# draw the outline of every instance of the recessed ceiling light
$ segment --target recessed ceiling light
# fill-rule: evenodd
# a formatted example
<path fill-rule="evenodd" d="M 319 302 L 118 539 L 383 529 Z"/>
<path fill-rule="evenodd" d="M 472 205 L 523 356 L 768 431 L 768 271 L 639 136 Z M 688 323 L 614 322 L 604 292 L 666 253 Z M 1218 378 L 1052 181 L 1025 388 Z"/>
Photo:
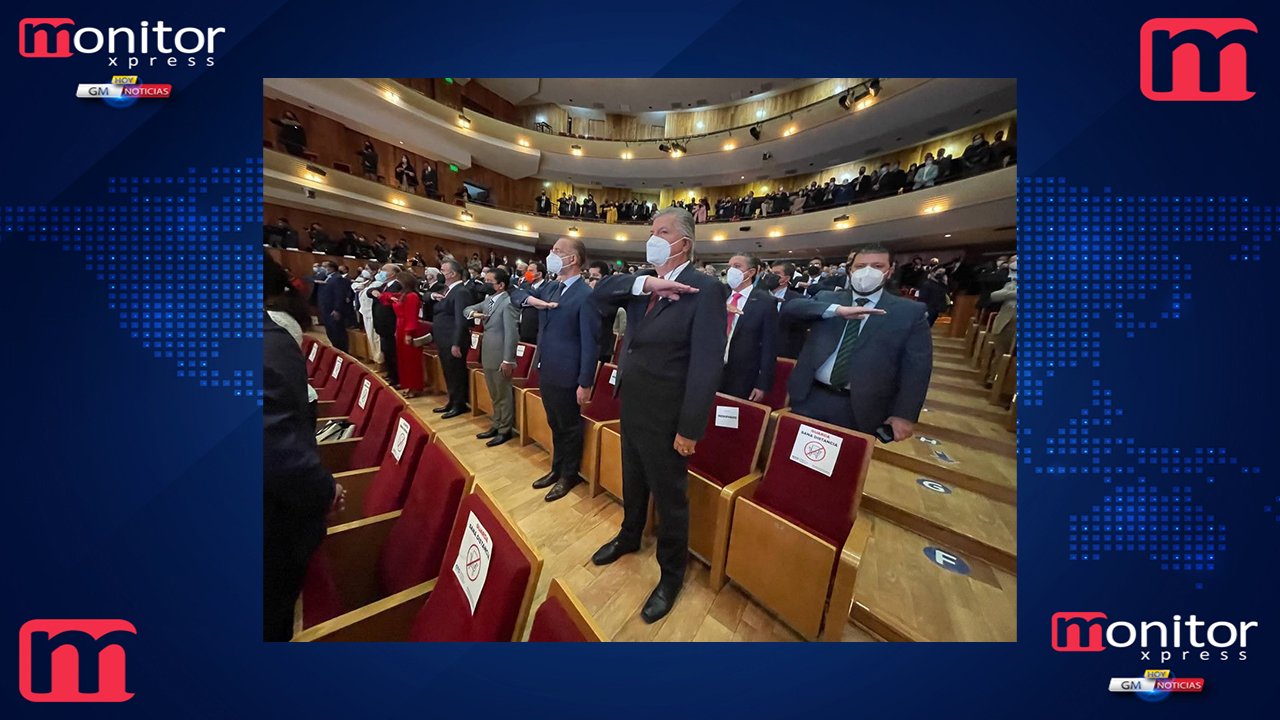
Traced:
<path fill-rule="evenodd" d="M 945 238 L 949 238 L 953 236 L 950 234 L 945 234 L 944 236 Z"/>

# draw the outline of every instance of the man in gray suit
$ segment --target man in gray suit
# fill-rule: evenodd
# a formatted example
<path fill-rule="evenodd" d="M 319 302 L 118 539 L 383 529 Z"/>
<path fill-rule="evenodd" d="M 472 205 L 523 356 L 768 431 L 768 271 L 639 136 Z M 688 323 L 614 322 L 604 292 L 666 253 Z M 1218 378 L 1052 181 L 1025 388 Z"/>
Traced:
<path fill-rule="evenodd" d="M 476 435 L 478 439 L 489 439 L 486 445 L 491 447 L 503 444 L 513 436 L 514 405 L 511 378 L 516 365 L 516 351 L 519 340 L 518 333 L 519 310 L 511 304 L 509 295 L 510 275 L 504 268 L 495 268 L 485 272 L 485 290 L 488 296 L 482 301 L 465 308 L 463 312 L 466 319 L 483 318 L 483 340 L 481 346 L 481 363 L 493 409 L 491 429 Z"/>
<path fill-rule="evenodd" d="M 799 298 L 783 303 L 780 313 L 782 323 L 805 323 L 811 327 L 788 384 L 793 412 L 869 434 L 888 424 L 895 442 L 911 438 L 928 390 L 932 366 L 932 343 L 925 305 L 884 291 L 893 269 L 890 253 L 882 247 L 873 245 L 856 248 L 849 256 L 849 284 L 820 292 L 814 298 Z"/>
<path fill-rule="evenodd" d="M 992 292 L 990 298 L 993 303 L 1001 303 L 992 327 L 994 338 L 995 350 L 989 376 L 985 379 L 988 384 L 993 382 L 996 371 L 996 359 L 1009 352 L 1016 337 L 1017 273 L 1017 256 L 1013 255 L 1008 264 L 1008 280 L 1002 289 Z"/>

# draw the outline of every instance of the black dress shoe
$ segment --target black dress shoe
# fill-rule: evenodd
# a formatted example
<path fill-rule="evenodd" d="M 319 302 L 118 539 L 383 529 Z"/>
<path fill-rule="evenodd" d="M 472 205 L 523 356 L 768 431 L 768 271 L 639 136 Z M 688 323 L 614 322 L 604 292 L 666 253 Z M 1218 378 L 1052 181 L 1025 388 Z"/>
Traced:
<path fill-rule="evenodd" d="M 560 499 L 570 492 L 572 488 L 581 482 L 581 477 L 574 476 L 573 478 L 560 478 L 547 494 L 544 499 L 548 502 Z"/>
<path fill-rule="evenodd" d="M 433 409 L 432 410 L 433 413 L 445 413 L 451 411 L 452 407 L 450 404 L 447 404 Z"/>
<path fill-rule="evenodd" d="M 557 479 L 557 476 L 554 470 L 534 481 L 532 485 L 533 489 L 541 489 L 549 487 L 555 483 Z"/>
<path fill-rule="evenodd" d="M 477 434 L 474 436 L 478 439 L 485 439 L 494 437 L 499 434 L 496 428 L 491 428 L 488 430 Z"/>
<path fill-rule="evenodd" d="M 640 548 L 638 544 L 634 545 L 627 544 L 616 537 L 599 548 L 591 559 L 593 563 L 598 566 L 606 565 L 615 561 L 622 556 L 636 551 Z"/>
<path fill-rule="evenodd" d="M 444 419 L 448 419 L 462 415 L 465 413 L 469 412 L 469 408 L 465 405 L 461 405 L 446 412 L 441 416 Z"/>
<path fill-rule="evenodd" d="M 486 447 L 494 447 L 505 443 L 513 437 L 513 433 L 507 432 L 509 433 L 502 433 L 495 436 L 486 443 Z"/>
<path fill-rule="evenodd" d="M 643 607 L 641 615 L 646 623 L 652 623 L 667 615 L 671 609 L 680 591 L 682 584 L 663 580 L 656 586 Z"/>

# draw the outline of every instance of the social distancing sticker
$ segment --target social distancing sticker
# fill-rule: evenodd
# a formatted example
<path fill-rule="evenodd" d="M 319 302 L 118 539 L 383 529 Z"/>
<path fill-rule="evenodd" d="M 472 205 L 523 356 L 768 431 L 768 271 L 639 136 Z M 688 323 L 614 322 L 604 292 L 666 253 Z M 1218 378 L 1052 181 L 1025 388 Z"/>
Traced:
<path fill-rule="evenodd" d="M 343 362 L 343 358 L 340 356 L 335 359 L 335 362 L 331 374 L 331 378 L 336 379 L 339 375 Z"/>
<path fill-rule="evenodd" d="M 517 345 L 516 352 L 517 357 L 523 357 L 525 354 L 526 346 L 521 344 L 522 345 Z"/>
<path fill-rule="evenodd" d="M 471 335 L 471 343 L 470 347 L 473 349 L 477 348 L 479 344 L 479 338 L 480 338 L 479 334 L 473 333 Z"/>
<path fill-rule="evenodd" d="M 469 603 L 473 615 L 487 578 L 492 552 L 492 541 L 490 536 L 473 512 L 470 512 L 457 557 L 453 566 L 453 570 Z"/>
<path fill-rule="evenodd" d="M 832 475 L 843 442 L 842 438 L 807 425 L 801 424 L 797 433 L 790 456 L 790 460 L 822 473 L 828 477 Z"/>
<path fill-rule="evenodd" d="M 715 426 L 735 429 L 739 427 L 739 408 L 731 406 L 716 406 Z"/>
<path fill-rule="evenodd" d="M 310 361 L 315 361 L 318 351 L 319 345 L 318 343 L 312 345 L 308 359 Z"/>
<path fill-rule="evenodd" d="M 394 459 L 398 463 L 400 460 L 406 445 L 410 429 L 409 421 L 402 416 L 399 420 L 395 437 L 391 448 Z"/>
<path fill-rule="evenodd" d="M 371 381 L 369 378 L 365 378 L 362 384 L 361 392 L 358 399 L 358 405 L 361 410 L 365 409 L 371 386 Z"/>
<path fill-rule="evenodd" d="M 609 382 L 612 386 L 617 384 L 617 369 L 616 369 L 612 370 Z"/>

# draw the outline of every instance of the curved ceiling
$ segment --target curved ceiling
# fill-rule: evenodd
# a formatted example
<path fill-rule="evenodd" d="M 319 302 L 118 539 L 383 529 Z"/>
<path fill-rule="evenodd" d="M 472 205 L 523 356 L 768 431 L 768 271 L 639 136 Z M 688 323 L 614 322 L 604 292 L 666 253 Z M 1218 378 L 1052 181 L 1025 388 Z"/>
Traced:
<path fill-rule="evenodd" d="M 818 78 L 607 78 L 472 78 L 471 82 L 477 82 L 515 105 L 528 105 L 545 103 L 597 109 L 615 113 L 638 113 L 654 111 L 679 111 L 759 99 L 815 83 Z"/>

